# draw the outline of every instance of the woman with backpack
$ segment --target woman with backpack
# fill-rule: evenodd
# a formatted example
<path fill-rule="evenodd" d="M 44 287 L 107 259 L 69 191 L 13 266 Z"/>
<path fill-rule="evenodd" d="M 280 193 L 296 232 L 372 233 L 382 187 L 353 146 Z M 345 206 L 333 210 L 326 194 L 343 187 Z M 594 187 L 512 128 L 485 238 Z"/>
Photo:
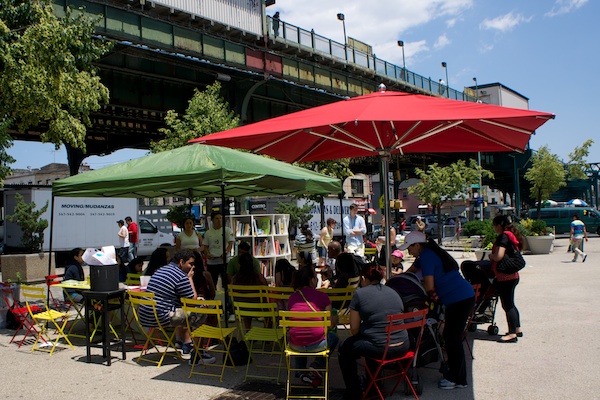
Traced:
<path fill-rule="evenodd" d="M 417 259 L 407 272 L 422 273 L 424 287 L 434 302 L 440 301 L 445 307 L 445 323 L 443 333 L 447 356 L 448 368 L 437 385 L 441 389 L 467 388 L 467 377 L 466 364 L 463 343 L 463 334 L 467 320 L 475 304 L 475 296 L 473 288 L 460 274 L 457 262 L 444 250 L 439 247 L 432 239 L 428 239 L 423 232 L 413 231 L 405 237 L 404 244 L 398 249 L 406 250 Z"/>

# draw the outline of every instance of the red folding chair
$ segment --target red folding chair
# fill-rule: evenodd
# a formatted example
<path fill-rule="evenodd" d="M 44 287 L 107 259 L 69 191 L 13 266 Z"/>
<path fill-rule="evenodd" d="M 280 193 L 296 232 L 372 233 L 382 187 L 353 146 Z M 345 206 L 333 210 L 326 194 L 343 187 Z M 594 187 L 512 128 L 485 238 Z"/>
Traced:
<path fill-rule="evenodd" d="M 379 358 L 362 357 L 365 370 L 367 374 L 368 385 L 365 390 L 363 400 L 373 397 L 370 393 L 372 389 L 376 390 L 378 397 L 383 400 L 387 397 L 392 396 L 400 383 L 404 381 L 406 386 L 412 393 L 417 400 L 418 398 L 417 390 L 413 387 L 412 380 L 408 373 L 418 352 L 423 332 L 426 322 L 426 317 L 429 309 L 422 310 L 406 313 L 388 315 L 388 325 L 386 326 L 387 340 L 383 355 Z M 393 333 L 404 330 L 412 330 L 417 335 L 415 348 L 409 351 L 401 357 L 393 358 L 388 358 L 387 356 L 390 346 L 394 345 L 391 339 Z M 384 396 L 377 382 L 394 379 L 395 383 L 391 391 Z M 395 367 L 392 369 L 385 369 L 383 368 L 391 364 Z M 408 394 L 408 389 L 404 391 Z"/>
<path fill-rule="evenodd" d="M 8 287 L 2 287 L 2 291 L 4 302 L 9 308 L 8 312 L 14 316 L 16 322 L 19 324 L 14 334 L 9 343 L 13 343 L 16 337 L 22 329 L 25 329 L 25 333 L 19 344 L 18 348 L 20 348 L 25 341 L 28 335 L 36 336 L 38 332 L 33 321 L 32 321 L 26 306 L 21 306 L 18 301 L 15 300 L 14 292 L 12 288 Z M 42 311 L 38 306 L 32 306 L 32 312 L 36 313 Z M 47 341 L 43 338 L 42 338 L 45 343 Z"/>
<path fill-rule="evenodd" d="M 70 305 L 66 304 L 63 300 L 55 297 L 52 292 L 51 286 L 61 283 L 64 277 L 64 274 L 58 274 L 56 275 L 49 275 L 45 277 L 45 279 L 50 300 L 50 306 L 55 309 L 61 311 L 67 311 L 70 307 Z"/>

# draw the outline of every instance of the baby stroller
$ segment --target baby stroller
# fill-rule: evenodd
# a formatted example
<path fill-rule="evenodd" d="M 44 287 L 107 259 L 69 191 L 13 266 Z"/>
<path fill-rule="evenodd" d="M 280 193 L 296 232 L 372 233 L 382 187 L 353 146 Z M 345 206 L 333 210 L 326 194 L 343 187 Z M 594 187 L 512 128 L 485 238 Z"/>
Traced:
<path fill-rule="evenodd" d="M 488 335 L 497 335 L 499 331 L 495 321 L 495 314 L 498 301 L 498 297 L 496 291 L 491 282 L 493 279 L 493 274 L 491 271 L 491 262 L 485 260 L 479 261 L 474 261 L 466 260 L 461 265 L 461 271 L 466 280 L 473 285 L 478 284 L 482 286 L 476 299 L 476 305 L 474 315 L 468 328 L 472 332 L 476 331 L 479 324 L 490 324 L 487 329 Z"/>
<path fill-rule="evenodd" d="M 385 284 L 395 290 L 400 296 L 404 304 L 405 311 L 409 312 L 426 308 L 430 310 L 427 317 L 427 327 L 423 333 L 420 346 L 417 355 L 414 359 L 411 378 L 411 382 L 417 394 L 422 394 L 422 386 L 416 368 L 441 360 L 442 364 L 440 370 L 445 370 L 445 364 L 442 349 L 437 340 L 437 330 L 439 318 L 435 308 L 430 307 L 430 299 L 418 277 L 414 273 L 406 272 L 392 278 Z M 416 338 L 414 332 L 408 332 L 413 350 L 416 343 Z M 412 391 L 405 384 L 405 394 L 410 395 Z"/>

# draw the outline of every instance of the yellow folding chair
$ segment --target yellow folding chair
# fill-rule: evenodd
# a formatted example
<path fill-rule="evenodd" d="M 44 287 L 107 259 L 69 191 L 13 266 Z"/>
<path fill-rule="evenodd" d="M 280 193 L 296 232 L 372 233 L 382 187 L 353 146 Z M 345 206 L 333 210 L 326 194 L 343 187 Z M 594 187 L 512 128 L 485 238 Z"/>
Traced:
<path fill-rule="evenodd" d="M 299 352 L 292 349 L 288 341 L 288 329 L 294 327 L 322 327 L 326 333 L 331 324 L 331 314 L 329 311 L 309 312 L 301 312 L 279 311 L 280 320 L 279 324 L 283 329 L 287 370 L 286 399 L 328 399 L 328 385 L 329 351 L 328 347 L 320 351 L 308 352 Z M 308 373 L 310 372 L 318 372 L 323 378 L 322 383 L 309 392 L 306 385 L 298 385 L 292 383 L 292 373 Z M 292 357 L 325 357 L 325 367 L 320 369 L 299 369 L 292 366 Z"/>
<path fill-rule="evenodd" d="M 358 277 L 349 278 L 348 281 L 348 283 L 346 287 L 349 288 L 356 289 L 358 286 L 360 282 L 360 276 L 356 276 Z"/>
<path fill-rule="evenodd" d="M 279 309 L 287 310 L 287 306 L 290 295 L 296 291 L 291 287 L 267 287 L 267 297 L 270 302 L 275 302 L 278 306 Z"/>
<path fill-rule="evenodd" d="M 60 312 L 49 308 L 44 288 L 28 286 L 22 286 L 21 291 L 25 300 L 27 309 L 31 318 L 38 327 L 37 337 L 31 351 L 38 350 L 48 352 L 51 356 L 58 345 L 61 338 L 63 338 L 73 350 L 74 348 L 64 330 L 68 320 L 68 314 L 64 312 Z M 50 324 L 52 324 L 56 330 L 56 339 L 52 339 L 49 332 Z M 45 343 L 52 346 L 49 350 L 46 346 L 37 346 L 41 338 Z M 35 312 L 41 308 L 43 312 Z"/>
<path fill-rule="evenodd" d="M 182 355 L 177 349 L 174 342 L 175 334 L 175 328 L 161 324 L 157 311 L 156 302 L 153 298 L 153 293 L 143 293 L 147 298 L 130 295 L 129 300 L 132 306 L 131 309 L 138 325 L 145 336 L 146 340 L 139 356 L 137 357 L 136 362 L 144 361 L 157 364 L 157 368 L 161 366 L 167 354 L 171 354 L 183 361 Z M 153 327 L 144 327 L 141 322 L 139 316 L 139 306 L 145 306 L 151 308 L 157 326 Z M 148 352 L 152 347 L 160 354 L 160 358 L 157 362 L 154 358 L 147 358 Z M 160 350 L 158 346 L 163 347 Z M 170 348 L 174 351 L 169 351 Z"/>
<path fill-rule="evenodd" d="M 71 309 L 75 310 L 75 312 L 72 320 L 70 320 L 69 328 L 67 334 L 72 337 L 81 338 L 85 339 L 85 335 L 73 333 L 74 328 L 80 321 L 85 324 L 84 307 L 84 302 L 79 303 L 75 302 L 73 298 L 66 288 L 63 288 L 63 291 L 65 299 L 64 303 L 67 308 L 65 312 L 70 316 L 71 314 Z M 96 321 L 93 322 L 96 323 Z"/>
<path fill-rule="evenodd" d="M 154 299 L 154 293 L 141 291 L 127 290 L 124 304 L 125 308 L 126 328 L 131 333 L 134 344 L 133 348 L 142 348 L 142 346 L 138 344 L 138 339 L 135 334 L 137 330 L 141 329 L 143 332 L 147 330 L 142 328 L 138 323 L 138 329 L 136 329 L 135 323 L 136 320 L 133 308 L 134 307 L 130 300 L 131 297 L 135 297 L 139 299 Z"/>
<path fill-rule="evenodd" d="M 232 302 L 238 301 L 247 302 L 268 302 L 267 290 L 268 286 L 264 285 L 239 285 L 230 284 L 228 287 L 229 295 Z"/>
<path fill-rule="evenodd" d="M 248 361 L 246 365 L 246 373 L 244 381 L 249 377 L 267 379 L 276 379 L 278 385 L 280 381 L 280 373 L 283 360 L 283 351 L 284 347 L 283 332 L 277 325 L 277 304 L 272 302 L 266 303 L 248 303 L 247 302 L 234 302 L 234 311 L 241 330 L 243 339 L 246 343 L 249 353 Z M 251 360 L 253 360 L 254 366 L 258 369 L 262 368 L 269 369 L 277 369 L 277 373 L 276 377 L 269 375 L 252 375 L 249 373 Z M 247 330 L 243 322 L 245 318 L 257 318 L 265 320 L 265 327 L 251 327 Z M 275 356 L 278 357 L 277 365 L 266 364 L 262 365 L 259 362 L 260 359 L 252 356 L 258 354 L 271 359 Z"/>
<path fill-rule="evenodd" d="M 221 327 L 221 318 L 223 314 L 223 306 L 221 300 L 198 300 L 182 298 L 183 309 L 186 314 L 186 324 L 191 337 L 195 342 L 195 346 L 196 350 L 191 358 L 191 369 L 188 378 L 195 374 L 208 376 L 219 377 L 222 383 L 225 368 L 236 368 L 230 353 L 230 347 L 236 327 L 228 328 Z M 209 349 L 213 353 L 223 353 L 222 364 L 205 364 L 201 358 L 199 366 L 203 366 L 203 371 L 195 371 L 197 358 L 199 357 L 201 339 L 213 339 L 222 342 L 223 349 L 213 348 Z M 217 327 L 204 324 L 192 331 L 193 324 L 189 323 L 195 313 L 194 318 L 200 318 L 204 319 L 211 315 L 215 315 L 217 322 Z M 220 373 L 213 373 L 205 370 L 210 367 L 220 368 Z M 231 365 L 226 364 L 228 359 Z"/>
<path fill-rule="evenodd" d="M 125 284 L 128 286 L 140 286 L 141 282 L 140 281 L 141 274 L 129 273 L 127 273 L 126 278 Z"/>
<path fill-rule="evenodd" d="M 345 287 L 347 288 L 319 289 L 318 290 L 327 294 L 332 304 L 332 307 L 337 310 L 338 320 L 338 324 L 343 325 L 345 329 L 349 329 L 350 319 L 350 310 L 348 307 L 349 305 L 355 290 L 355 288 L 349 287 Z"/>

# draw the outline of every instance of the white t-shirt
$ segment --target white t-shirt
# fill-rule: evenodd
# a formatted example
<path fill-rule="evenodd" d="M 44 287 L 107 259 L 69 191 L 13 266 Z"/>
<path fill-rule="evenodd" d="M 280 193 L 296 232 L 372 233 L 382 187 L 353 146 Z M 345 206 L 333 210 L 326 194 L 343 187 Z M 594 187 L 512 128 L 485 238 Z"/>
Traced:
<path fill-rule="evenodd" d="M 130 243 L 129 242 L 128 235 L 128 231 L 126 225 L 122 225 L 124 226 L 120 227 L 119 234 L 119 243 L 120 247 L 129 247 Z M 124 235 L 124 237 L 121 236 Z"/>
<path fill-rule="evenodd" d="M 204 236 L 203 245 L 207 248 L 210 255 L 217 257 L 221 256 L 223 252 L 223 248 L 222 239 L 223 239 L 222 228 L 217 229 L 211 228 L 205 232 Z M 230 260 L 230 256 L 228 253 L 226 262 L 222 258 L 207 259 L 207 264 L 212 265 L 217 265 L 226 263 Z M 226 249 L 228 243 L 234 241 L 234 236 L 232 230 L 228 227 L 225 228 L 226 236 Z"/>

